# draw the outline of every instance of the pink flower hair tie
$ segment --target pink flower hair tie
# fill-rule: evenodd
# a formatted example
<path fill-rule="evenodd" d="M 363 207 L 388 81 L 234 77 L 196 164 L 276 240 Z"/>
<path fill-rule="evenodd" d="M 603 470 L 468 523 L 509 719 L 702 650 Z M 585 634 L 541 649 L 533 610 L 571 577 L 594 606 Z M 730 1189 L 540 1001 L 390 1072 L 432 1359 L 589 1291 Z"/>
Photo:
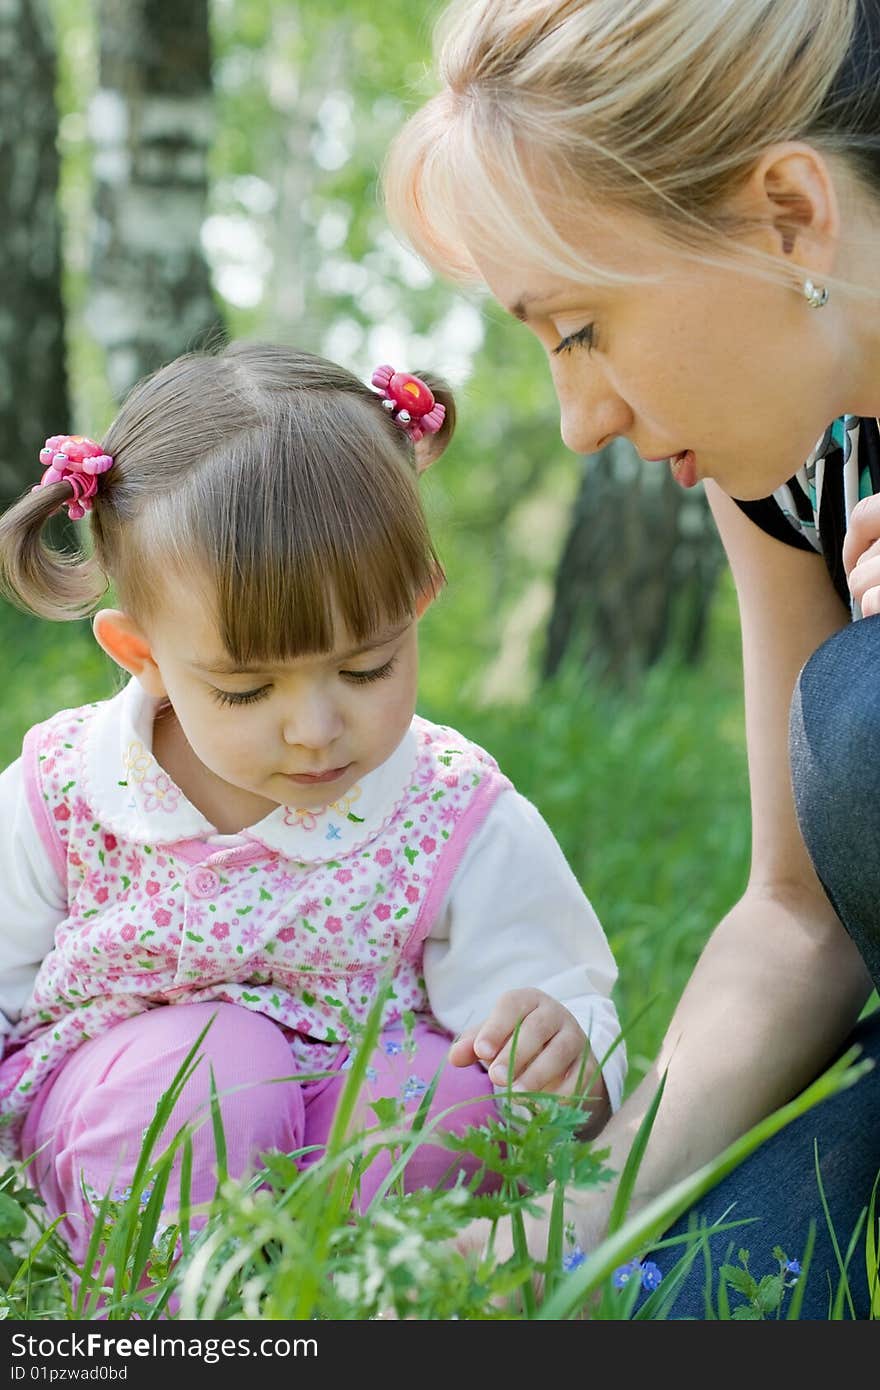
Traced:
<path fill-rule="evenodd" d="M 435 401 L 433 393 L 422 379 L 413 375 L 397 371 L 391 365 L 383 365 L 376 368 L 371 377 L 371 383 L 382 393 L 382 406 L 388 410 L 395 422 L 407 433 L 415 444 L 427 434 L 438 432 L 444 422 L 446 411 L 444 404 Z"/>
<path fill-rule="evenodd" d="M 67 482 L 72 490 L 72 497 L 65 503 L 70 519 L 79 521 L 92 506 L 92 499 L 97 491 L 98 477 L 112 466 L 114 460 L 93 441 L 83 436 L 57 435 L 48 437 L 38 457 L 45 470 L 42 478 L 33 490 L 62 481 Z"/>

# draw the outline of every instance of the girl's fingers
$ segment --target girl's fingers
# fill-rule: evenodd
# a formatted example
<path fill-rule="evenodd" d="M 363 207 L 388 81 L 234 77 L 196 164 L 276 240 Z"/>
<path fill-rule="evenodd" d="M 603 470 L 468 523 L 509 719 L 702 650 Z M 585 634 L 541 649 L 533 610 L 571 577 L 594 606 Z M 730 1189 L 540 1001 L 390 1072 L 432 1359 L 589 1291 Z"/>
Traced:
<path fill-rule="evenodd" d="M 523 1021 L 515 1038 L 513 1033 L 497 1054 L 489 1069 L 489 1078 L 498 1084 L 506 1084 L 512 1057 L 514 1066 L 514 1080 L 519 1087 L 523 1073 L 534 1062 L 557 1032 L 558 1021 L 539 1009 L 529 1014 Z"/>
<path fill-rule="evenodd" d="M 516 1077 L 516 1087 L 522 1091 L 551 1092 L 562 1095 L 572 1094 L 577 1078 L 577 1066 L 572 1065 L 580 1059 L 581 1051 L 578 1040 L 558 1032 Z"/>

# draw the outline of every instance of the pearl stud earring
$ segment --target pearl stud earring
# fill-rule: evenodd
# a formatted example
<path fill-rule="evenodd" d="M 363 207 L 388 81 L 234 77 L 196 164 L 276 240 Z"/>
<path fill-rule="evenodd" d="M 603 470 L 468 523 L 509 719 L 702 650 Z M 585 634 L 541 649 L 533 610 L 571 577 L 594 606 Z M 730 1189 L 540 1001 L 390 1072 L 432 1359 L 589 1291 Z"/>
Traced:
<path fill-rule="evenodd" d="M 821 308 L 827 303 L 829 296 L 829 291 L 827 287 L 816 285 L 811 279 L 807 279 L 804 283 L 803 288 L 804 297 L 811 308 Z"/>

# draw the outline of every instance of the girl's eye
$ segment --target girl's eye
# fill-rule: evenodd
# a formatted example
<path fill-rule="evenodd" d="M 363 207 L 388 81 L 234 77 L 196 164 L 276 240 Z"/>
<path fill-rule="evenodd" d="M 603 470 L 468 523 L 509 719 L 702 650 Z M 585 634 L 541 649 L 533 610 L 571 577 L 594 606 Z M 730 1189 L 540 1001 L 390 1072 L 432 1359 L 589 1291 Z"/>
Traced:
<path fill-rule="evenodd" d="M 590 323 L 575 332 L 562 338 L 558 344 L 552 350 L 553 355 L 558 355 L 570 351 L 576 346 L 586 347 L 588 351 L 592 351 L 596 345 L 595 327 L 594 323 Z"/>
<path fill-rule="evenodd" d="M 347 680 L 357 684 L 364 684 L 386 678 L 391 675 L 396 663 L 396 655 L 379 667 L 368 671 L 343 671 L 339 673 Z"/>
<path fill-rule="evenodd" d="M 254 703 L 266 697 L 272 687 L 267 685 L 254 690 L 245 692 L 230 692 L 212 688 L 212 696 L 220 706 L 239 706 Z"/>

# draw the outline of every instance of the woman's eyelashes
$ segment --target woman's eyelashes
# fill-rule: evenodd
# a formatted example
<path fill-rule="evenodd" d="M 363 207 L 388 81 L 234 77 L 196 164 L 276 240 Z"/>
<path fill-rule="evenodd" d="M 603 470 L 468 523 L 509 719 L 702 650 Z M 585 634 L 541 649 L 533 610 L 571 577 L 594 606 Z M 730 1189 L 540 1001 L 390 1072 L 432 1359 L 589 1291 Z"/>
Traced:
<path fill-rule="evenodd" d="M 228 707 L 252 704 L 267 697 L 270 693 L 273 687 L 268 684 L 256 689 L 244 692 L 233 692 L 221 690 L 215 687 L 211 688 L 212 697 L 219 705 Z M 338 673 L 346 681 L 357 685 L 364 684 L 390 677 L 397 661 L 396 654 L 379 667 L 364 671 L 343 670 Z"/>
<path fill-rule="evenodd" d="M 569 351 L 576 347 L 586 347 L 589 352 L 596 347 L 596 335 L 594 323 L 588 323 L 574 333 L 564 336 L 556 346 L 551 350 L 553 355 L 559 355 Z"/>

